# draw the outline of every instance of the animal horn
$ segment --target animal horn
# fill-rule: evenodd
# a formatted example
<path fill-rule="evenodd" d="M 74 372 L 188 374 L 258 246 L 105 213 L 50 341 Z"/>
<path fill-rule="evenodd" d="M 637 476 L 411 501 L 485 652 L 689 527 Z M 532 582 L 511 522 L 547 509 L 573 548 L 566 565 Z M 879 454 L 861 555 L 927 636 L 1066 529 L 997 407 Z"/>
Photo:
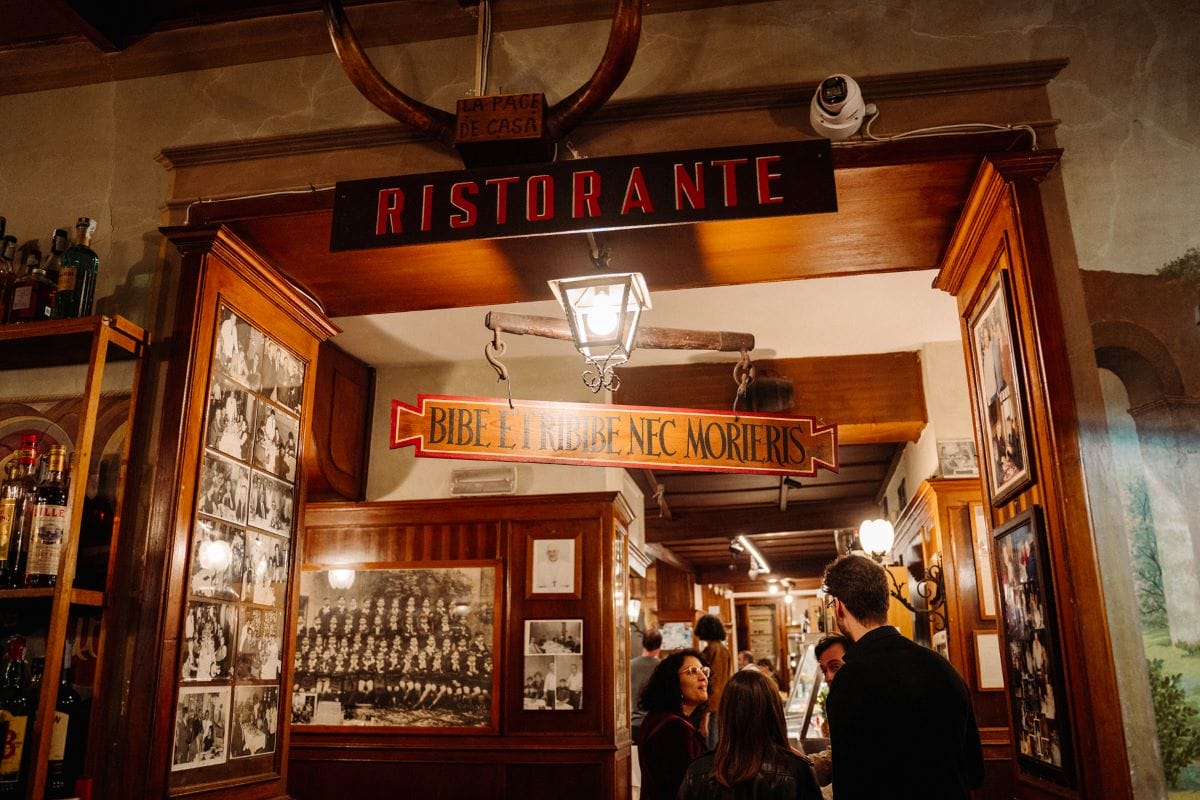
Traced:
<path fill-rule="evenodd" d="M 608 42 L 600 64 L 590 79 L 572 94 L 556 103 L 547 113 L 546 129 L 551 139 L 558 140 L 609 99 L 626 77 L 635 57 L 640 36 L 642 0 L 617 0 Z"/>
<path fill-rule="evenodd" d="M 336 55 L 350 80 L 367 99 L 390 116 L 429 137 L 448 144 L 454 144 L 454 116 L 447 112 L 424 104 L 408 96 L 390 84 L 377 70 L 366 55 L 346 16 L 339 0 L 323 0 L 324 15 Z M 634 42 L 637 35 L 635 21 Z"/>

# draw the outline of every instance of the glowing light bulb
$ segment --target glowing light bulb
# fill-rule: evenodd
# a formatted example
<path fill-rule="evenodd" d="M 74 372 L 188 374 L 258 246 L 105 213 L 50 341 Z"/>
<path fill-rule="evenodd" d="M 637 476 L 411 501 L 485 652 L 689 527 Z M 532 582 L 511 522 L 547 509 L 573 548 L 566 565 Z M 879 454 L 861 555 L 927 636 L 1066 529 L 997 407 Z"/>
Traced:
<path fill-rule="evenodd" d="M 585 325 L 594 336 L 607 336 L 612 334 L 616 329 L 619 322 L 619 310 L 617 306 L 617 302 L 606 288 L 599 288 L 594 294 L 591 308 L 585 316 Z"/>

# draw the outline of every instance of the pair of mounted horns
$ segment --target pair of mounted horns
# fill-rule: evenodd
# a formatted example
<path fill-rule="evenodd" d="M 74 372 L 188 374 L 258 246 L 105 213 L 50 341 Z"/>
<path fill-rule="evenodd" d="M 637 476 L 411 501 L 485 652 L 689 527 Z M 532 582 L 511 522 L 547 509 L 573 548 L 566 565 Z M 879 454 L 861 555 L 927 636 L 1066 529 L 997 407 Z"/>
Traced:
<path fill-rule="evenodd" d="M 367 99 L 390 116 L 430 138 L 453 145 L 455 132 L 455 115 L 411 98 L 386 80 L 368 58 L 350 24 L 339 0 L 323 0 L 324 15 L 336 55 L 350 80 Z M 624 80 L 634 60 L 640 36 L 642 8 L 642 0 L 617 0 L 607 45 L 599 66 L 587 82 L 547 110 L 545 129 L 551 140 L 559 140 L 608 100 Z"/>

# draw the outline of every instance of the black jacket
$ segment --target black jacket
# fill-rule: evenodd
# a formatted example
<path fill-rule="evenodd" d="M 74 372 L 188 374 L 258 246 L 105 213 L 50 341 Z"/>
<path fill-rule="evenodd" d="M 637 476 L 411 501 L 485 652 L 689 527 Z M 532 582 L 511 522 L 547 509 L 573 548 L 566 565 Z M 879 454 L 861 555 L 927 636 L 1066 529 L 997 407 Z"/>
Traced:
<path fill-rule="evenodd" d="M 946 659 L 902 636 L 894 627 L 886 626 L 870 630 L 847 650 L 845 662 L 832 682 L 826 702 L 833 758 L 833 783 L 836 800 L 907 799 L 967 800 L 970 788 L 978 787 L 983 781 L 983 760 L 978 730 L 966 684 Z"/>
<path fill-rule="evenodd" d="M 713 774 L 713 754 L 705 754 L 690 765 L 675 800 L 819 800 L 822 796 L 813 776 L 809 762 L 799 755 L 789 754 L 783 763 L 765 765 L 756 778 L 732 787 L 724 787 L 717 782 Z"/>

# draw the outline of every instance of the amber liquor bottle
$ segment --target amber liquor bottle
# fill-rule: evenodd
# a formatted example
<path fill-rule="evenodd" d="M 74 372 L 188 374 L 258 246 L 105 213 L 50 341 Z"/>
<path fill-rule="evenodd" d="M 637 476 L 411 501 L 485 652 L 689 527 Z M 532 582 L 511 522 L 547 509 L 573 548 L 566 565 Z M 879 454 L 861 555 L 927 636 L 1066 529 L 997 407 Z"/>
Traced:
<path fill-rule="evenodd" d="M 47 766 L 46 797 L 54 799 L 73 797 L 76 779 L 81 771 L 86 740 L 86 715 L 84 702 L 71 683 L 71 640 L 66 640 L 63 658 L 63 666 L 58 689 L 55 713 L 53 719 L 49 758 Z"/>
<path fill-rule="evenodd" d="M 73 241 L 63 254 L 56 284 L 56 318 L 82 317 L 91 315 L 100 257 L 89 247 L 95 227 L 95 221 L 84 216 L 77 219 Z"/>
<path fill-rule="evenodd" d="M 38 484 L 33 505 L 30 524 L 27 528 L 29 541 L 24 584 L 29 588 L 52 587 L 56 584 L 59 567 L 66 545 L 68 530 L 68 493 L 66 488 L 64 472 L 66 458 L 64 445 L 52 445 L 48 455 L 48 467 L 45 479 Z"/>
<path fill-rule="evenodd" d="M 25 529 L 32 507 L 36 487 L 34 468 L 36 461 L 37 434 L 24 434 L 16 458 L 9 462 L 9 475 L 0 487 L 0 588 L 13 588 L 23 585 L 25 559 L 27 544 Z"/>
<path fill-rule="evenodd" d="M 31 251 L 25 258 L 25 272 L 13 285 L 9 319 L 10 323 L 39 321 L 53 318 L 56 300 L 56 285 L 48 279 L 40 261 L 40 254 Z"/>
<path fill-rule="evenodd" d="M 24 640 L 20 637 L 13 637 L 8 640 L 7 657 L 0 683 L 0 719 L 7 722 L 7 733 L 0 756 L 0 798 L 13 798 L 22 797 L 24 792 L 26 758 L 25 753 L 26 738 L 31 729 L 30 718 L 34 704 L 25 685 Z"/>
<path fill-rule="evenodd" d="M 46 259 L 42 266 L 48 280 L 52 283 L 57 284 L 60 275 L 62 258 L 68 247 L 69 239 L 68 232 L 61 228 L 57 228 L 52 231 L 50 250 L 50 254 Z"/>

